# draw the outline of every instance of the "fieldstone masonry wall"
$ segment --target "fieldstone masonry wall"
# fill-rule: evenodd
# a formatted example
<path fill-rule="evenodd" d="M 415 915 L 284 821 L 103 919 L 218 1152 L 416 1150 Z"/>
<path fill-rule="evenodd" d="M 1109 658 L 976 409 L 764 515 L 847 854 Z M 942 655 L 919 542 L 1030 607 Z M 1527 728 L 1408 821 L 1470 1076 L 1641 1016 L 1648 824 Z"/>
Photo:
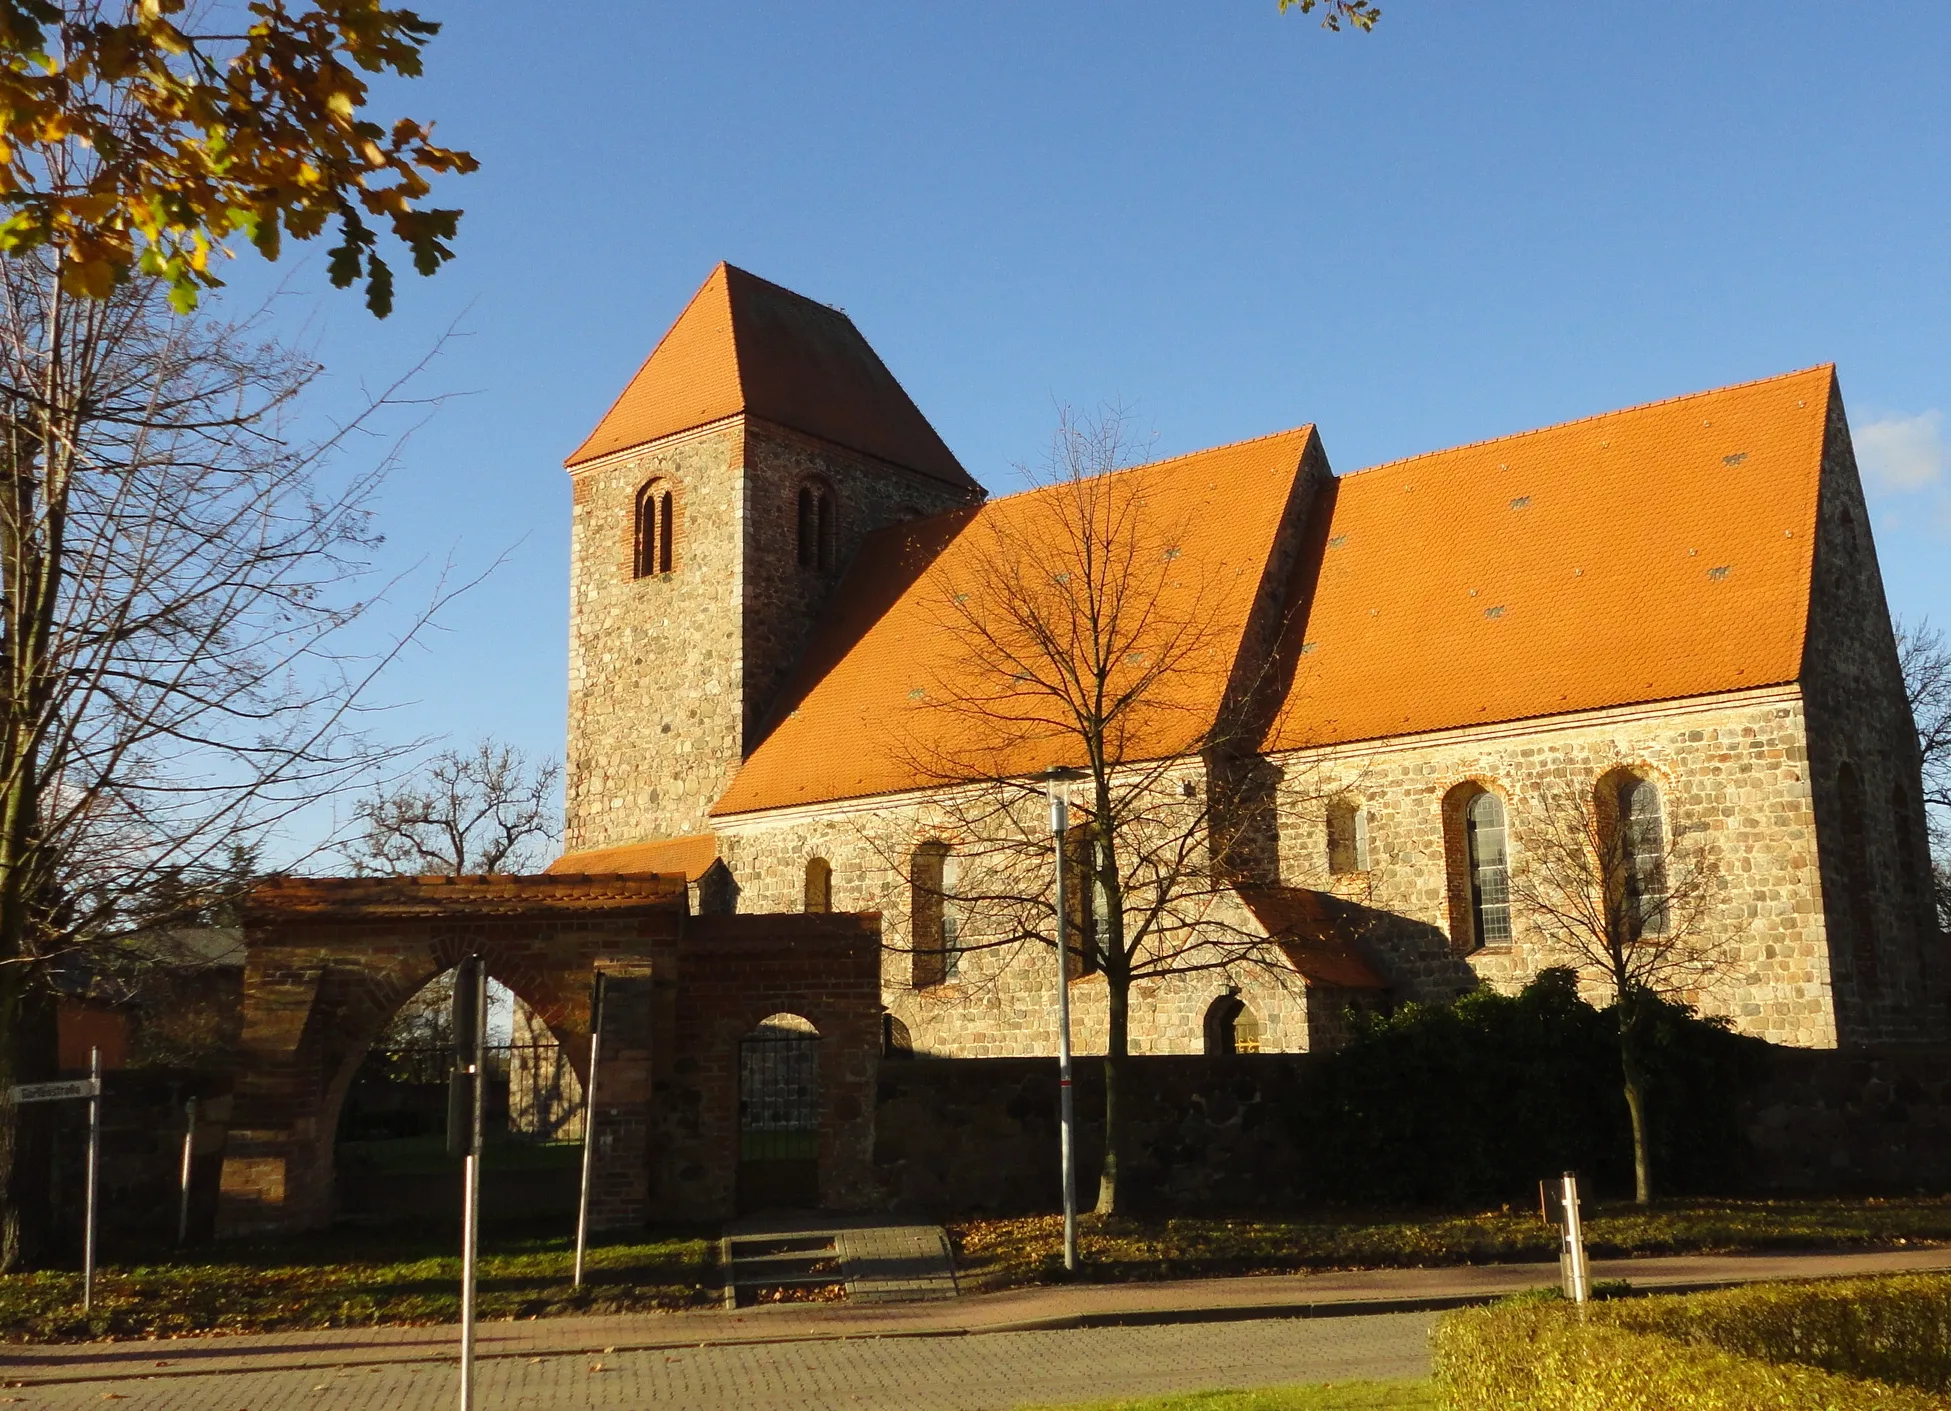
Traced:
<path fill-rule="evenodd" d="M 1601 777 L 1623 765 L 1659 784 L 1667 827 L 1703 835 L 1724 884 L 1707 926 L 1723 945 L 1711 983 L 1689 998 L 1706 1012 L 1728 1015 L 1741 1031 L 1781 1043 L 1832 1047 L 1838 1040 L 1831 997 L 1826 924 L 1815 872 L 1814 828 L 1803 707 L 1794 687 L 1665 705 L 1600 712 L 1281 758 L 1289 789 L 1324 798 L 1342 792 L 1367 811 L 1368 870 L 1331 877 L 1330 889 L 1367 909 L 1371 923 L 1365 938 L 1402 999 L 1441 1000 L 1481 983 L 1515 990 L 1546 966 L 1566 962 L 1519 913 L 1511 945 L 1473 948 L 1457 932 L 1451 890 L 1465 863 L 1444 828 L 1444 799 L 1460 784 L 1476 784 L 1505 801 L 1512 866 L 1523 867 L 1527 835 L 1541 828 L 1540 813 L 1572 800 L 1588 807 Z M 1327 852 L 1324 810 L 1317 808 L 1283 819 L 1280 862 L 1283 879 L 1319 878 Z"/>
<path fill-rule="evenodd" d="M 877 528 L 967 504 L 966 490 L 757 419 L 739 416 L 575 469 L 573 483 L 566 846 L 571 851 L 698 833 L 762 724 L 828 597 L 863 538 Z M 653 479 L 668 484 L 675 499 L 673 572 L 639 577 L 633 572 L 637 496 Z M 797 542 L 798 491 L 816 483 L 833 494 L 835 557 L 830 569 L 800 567 Z"/>
<path fill-rule="evenodd" d="M 1803 677 L 1822 903 L 1830 936 L 1840 1025 L 1849 1041 L 1914 1040 L 1945 1033 L 1951 976 L 1932 898 L 1927 836 L 1919 780 L 1920 762 L 1870 528 L 1840 397 L 1831 400 L 1823 460 L 1811 605 Z"/>

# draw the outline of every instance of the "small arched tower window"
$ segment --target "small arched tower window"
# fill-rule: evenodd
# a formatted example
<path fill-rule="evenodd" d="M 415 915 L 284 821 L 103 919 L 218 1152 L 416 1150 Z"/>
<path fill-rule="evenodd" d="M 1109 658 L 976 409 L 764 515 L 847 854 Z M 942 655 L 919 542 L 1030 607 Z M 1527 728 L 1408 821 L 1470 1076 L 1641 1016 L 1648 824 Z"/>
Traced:
<path fill-rule="evenodd" d="M 955 903 L 956 861 L 947 843 L 930 839 L 917 847 L 911 859 L 912 984 L 919 989 L 955 980 L 959 971 L 959 920 Z"/>
<path fill-rule="evenodd" d="M 797 560 L 800 567 L 808 570 L 830 571 L 835 561 L 835 516 L 833 492 L 829 486 L 817 481 L 802 485 L 798 493 L 797 522 Z"/>
<path fill-rule="evenodd" d="M 1481 788 L 1466 803 L 1463 813 L 1469 898 L 1470 939 L 1474 947 L 1505 945 L 1512 941 L 1509 883 L 1509 862 L 1505 806 L 1497 795 Z"/>
<path fill-rule="evenodd" d="M 831 881 L 833 871 L 827 860 L 820 857 L 813 857 L 806 862 L 804 876 L 804 912 L 811 914 L 824 914 L 832 911 Z"/>
<path fill-rule="evenodd" d="M 673 492 L 669 482 L 662 479 L 653 479 L 641 488 L 638 494 L 635 514 L 634 575 L 638 578 L 673 572 L 675 535 Z"/>
<path fill-rule="evenodd" d="M 1204 1022 L 1205 1053 L 1209 1056 L 1227 1056 L 1258 1053 L 1261 1045 L 1260 1025 L 1252 1012 L 1236 994 L 1227 994 L 1216 999 L 1208 1008 Z"/>
<path fill-rule="evenodd" d="M 1667 935 L 1670 925 L 1665 826 L 1662 801 L 1656 782 L 1624 771 L 1614 777 L 1615 793 L 1611 801 L 1615 827 L 1612 862 L 1619 878 L 1621 913 L 1631 938 Z"/>
<path fill-rule="evenodd" d="M 1366 809 L 1355 801 L 1343 799 L 1332 802 L 1328 807 L 1326 821 L 1328 861 L 1330 873 L 1339 875 L 1369 871 L 1368 820 Z"/>

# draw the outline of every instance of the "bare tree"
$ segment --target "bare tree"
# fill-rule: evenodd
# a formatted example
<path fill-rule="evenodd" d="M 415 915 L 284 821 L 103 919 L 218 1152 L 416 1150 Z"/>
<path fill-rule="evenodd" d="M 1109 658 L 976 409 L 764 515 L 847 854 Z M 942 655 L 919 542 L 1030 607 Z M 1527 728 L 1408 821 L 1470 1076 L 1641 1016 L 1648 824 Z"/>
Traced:
<path fill-rule="evenodd" d="M 1951 648 L 1942 632 L 1931 627 L 1927 619 L 1913 627 L 1899 620 L 1896 633 L 1899 657 L 1908 703 L 1917 734 L 1922 764 L 1923 794 L 1932 853 L 1934 887 L 1940 926 L 1951 931 Z"/>
<path fill-rule="evenodd" d="M 542 863 L 541 851 L 561 833 L 561 765 L 553 759 L 532 760 L 515 748 L 487 737 L 468 750 L 449 749 L 436 754 L 414 780 L 377 790 L 357 803 L 356 812 L 361 831 L 346 852 L 356 871 L 369 874 L 476 874 L 531 870 Z"/>
<path fill-rule="evenodd" d="M 910 938 L 917 986 L 949 980 L 969 953 L 989 952 L 993 980 L 1024 963 L 1055 974 L 1052 899 L 1055 862 L 1038 762 L 1054 758 L 1076 769 L 1066 973 L 1102 972 L 1107 996 L 1105 1155 L 1095 1209 L 1105 1215 L 1119 1209 L 1133 986 L 1171 975 L 1252 969 L 1298 987 L 1298 975 L 1243 908 L 1238 887 L 1264 878 L 1254 865 L 1277 806 L 1290 807 L 1300 775 L 1277 785 L 1257 754 L 1279 625 L 1266 623 L 1266 673 L 1238 679 L 1242 624 L 1214 565 L 1182 552 L 1189 528 L 1164 513 L 1168 484 L 1146 467 L 1131 467 L 1124 418 L 1115 409 L 1094 420 L 1064 412 L 1039 490 L 1005 512 L 986 512 L 968 532 L 978 539 L 932 604 L 937 627 L 954 645 L 955 667 L 927 688 L 927 707 L 905 748 L 914 769 L 933 784 L 929 822 L 954 843 L 952 877 L 945 852 L 882 858 L 911 887 L 928 935 Z"/>
<path fill-rule="evenodd" d="M 256 321 L 172 314 L 156 280 L 135 280 L 101 301 L 70 297 L 52 252 L 14 252 L 0 264 L 0 788 L 0 1268 L 20 1259 L 22 1229 L 14 1179 L 15 1111 L 6 1099 L 20 1056 L 15 1019 L 50 960 L 140 926 L 167 925 L 172 893 L 188 913 L 211 905 L 210 887 L 277 822 L 349 782 L 383 756 L 357 727 L 351 709 L 392 652 L 357 652 L 347 631 L 367 613 L 371 499 L 392 458 L 344 474 L 333 469 L 347 437 L 375 429 L 369 416 L 399 397 L 391 388 L 361 417 L 318 440 L 293 434 L 299 398 L 319 371 L 309 359 L 266 338 Z"/>
<path fill-rule="evenodd" d="M 1647 1027 L 1657 1000 L 1690 1001 L 1726 955 L 1726 942 L 1710 924 L 1721 887 L 1720 871 L 1704 834 L 1667 818 L 1656 782 L 1623 769 L 1602 777 L 1588 796 L 1569 784 L 1549 788 L 1525 810 L 1509 887 L 1514 910 L 1528 918 L 1548 948 L 1588 979 L 1596 976 L 1614 1007 L 1623 1084 L 1632 1134 L 1636 1202 L 1650 1204 L 1653 1188 L 1645 1094 Z"/>

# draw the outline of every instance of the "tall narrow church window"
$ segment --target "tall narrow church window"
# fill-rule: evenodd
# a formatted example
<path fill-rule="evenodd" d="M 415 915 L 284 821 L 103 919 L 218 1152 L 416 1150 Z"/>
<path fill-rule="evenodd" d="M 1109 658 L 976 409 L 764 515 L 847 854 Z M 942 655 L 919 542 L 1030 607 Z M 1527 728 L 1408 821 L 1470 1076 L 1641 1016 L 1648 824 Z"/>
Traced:
<path fill-rule="evenodd" d="M 912 983 L 917 989 L 937 985 L 956 978 L 959 970 L 959 919 L 953 894 L 956 881 L 956 862 L 947 844 L 934 839 L 920 844 L 910 859 Z"/>
<path fill-rule="evenodd" d="M 1369 870 L 1367 812 L 1361 805 L 1349 800 L 1337 800 L 1328 806 L 1326 825 L 1329 871 L 1334 874 L 1346 874 L 1362 872 Z"/>
<path fill-rule="evenodd" d="M 1469 800 L 1465 815 L 1473 939 L 1477 946 L 1508 944 L 1512 938 L 1506 817 L 1502 801 L 1494 794 L 1483 790 Z"/>
<path fill-rule="evenodd" d="M 828 486 L 816 482 L 803 485 L 798 492 L 797 521 L 797 561 L 800 568 L 827 571 L 833 567 L 835 559 L 835 518 L 833 494 Z"/>
<path fill-rule="evenodd" d="M 1837 771 L 1837 795 L 1845 891 L 1848 903 L 1853 955 L 1863 980 L 1874 981 L 1878 967 L 1874 914 L 1861 782 L 1856 768 L 1845 762 Z"/>
<path fill-rule="evenodd" d="M 1099 938 L 1105 933 L 1106 923 L 1103 913 L 1103 893 L 1095 878 L 1093 838 L 1089 825 L 1072 825 L 1067 833 L 1066 905 L 1070 931 L 1065 969 L 1068 977 L 1074 980 L 1099 970 Z"/>
<path fill-rule="evenodd" d="M 832 869 L 825 858 L 815 857 L 806 861 L 804 877 L 804 912 L 811 914 L 829 913 L 832 908 L 831 885 Z"/>
<path fill-rule="evenodd" d="M 639 491 L 636 509 L 633 571 L 636 578 L 672 573 L 674 556 L 673 492 L 666 481 L 651 480 Z"/>
<path fill-rule="evenodd" d="M 1616 802 L 1618 837 L 1617 860 L 1620 872 L 1626 922 L 1635 937 L 1665 935 L 1669 928 L 1669 906 L 1665 853 L 1665 830 L 1658 786 L 1651 780 L 1628 774 L 1620 777 Z"/>

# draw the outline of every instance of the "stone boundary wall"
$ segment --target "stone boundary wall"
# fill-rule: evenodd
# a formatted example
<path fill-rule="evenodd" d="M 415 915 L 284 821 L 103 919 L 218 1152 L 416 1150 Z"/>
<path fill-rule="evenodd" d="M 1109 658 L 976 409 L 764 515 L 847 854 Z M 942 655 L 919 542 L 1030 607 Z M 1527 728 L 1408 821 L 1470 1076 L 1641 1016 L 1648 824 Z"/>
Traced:
<path fill-rule="evenodd" d="M 1765 1077 L 1741 1108 L 1752 1155 L 1744 1186 L 1753 1195 L 1951 1193 L 1951 1049 L 1919 1046 L 1873 1050 L 1769 1049 Z M 1059 1208 L 1056 1068 L 1054 1059 L 923 1059 L 881 1063 L 874 1158 L 885 1204 L 892 1209 L 947 1218 L 1044 1212 Z M 1321 1058 L 1301 1053 L 1224 1058 L 1135 1056 L 1127 1189 L 1141 1206 L 1179 1212 L 1222 1214 L 1305 1204 L 1301 1140 L 1288 1114 Z M 1079 1206 L 1090 1208 L 1103 1152 L 1101 1067 L 1088 1059 L 1076 1065 Z"/>

